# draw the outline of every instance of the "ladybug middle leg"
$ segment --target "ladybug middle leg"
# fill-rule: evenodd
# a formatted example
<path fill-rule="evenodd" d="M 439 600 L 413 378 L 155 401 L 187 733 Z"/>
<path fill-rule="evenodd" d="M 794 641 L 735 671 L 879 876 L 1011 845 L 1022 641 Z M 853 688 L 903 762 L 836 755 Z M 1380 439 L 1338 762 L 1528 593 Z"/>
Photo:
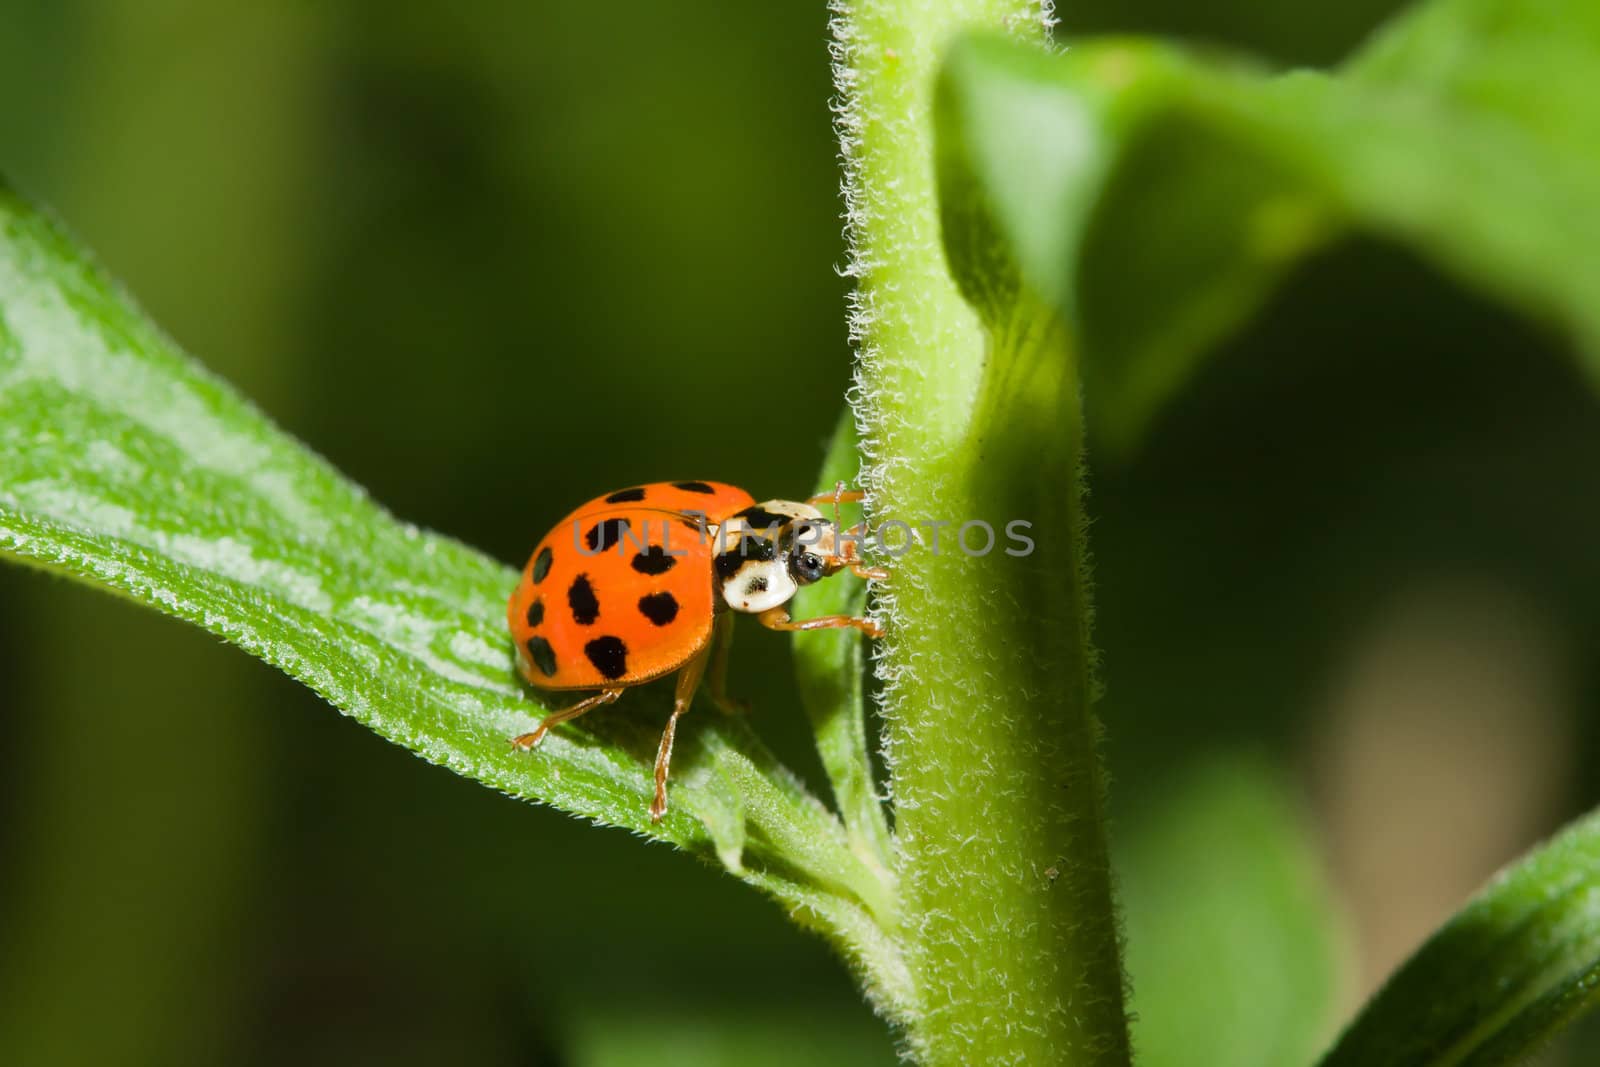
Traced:
<path fill-rule="evenodd" d="M 655 795 L 648 812 L 653 822 L 659 822 L 667 810 L 666 789 L 677 722 L 679 717 L 689 709 L 716 642 L 714 635 L 712 640 L 680 669 L 676 679 L 674 708 L 660 740 L 654 771 Z"/>
<path fill-rule="evenodd" d="M 597 707 L 615 702 L 622 694 L 624 690 L 620 688 L 608 688 L 579 702 L 568 708 L 549 713 L 534 731 L 520 735 L 512 739 L 511 743 L 517 750 L 528 751 L 538 746 L 552 727 L 577 717 Z"/>

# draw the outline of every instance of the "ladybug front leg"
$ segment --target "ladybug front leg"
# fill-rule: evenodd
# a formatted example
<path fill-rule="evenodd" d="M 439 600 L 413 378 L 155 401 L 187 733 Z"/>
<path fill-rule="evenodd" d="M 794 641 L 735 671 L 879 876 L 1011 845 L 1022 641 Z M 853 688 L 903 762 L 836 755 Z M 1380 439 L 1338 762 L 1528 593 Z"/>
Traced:
<path fill-rule="evenodd" d="M 836 505 L 847 503 L 858 503 L 864 499 L 865 493 L 861 490 L 846 490 L 846 483 L 839 481 L 833 491 L 808 497 L 807 503 L 815 506 L 825 503 L 832 503 Z"/>
<path fill-rule="evenodd" d="M 831 502 L 834 516 L 834 528 L 837 532 L 841 527 L 840 506 L 844 503 L 858 503 L 864 500 L 865 495 L 863 491 L 857 490 L 847 490 L 845 481 L 836 482 L 834 492 L 816 495 L 807 499 L 806 503 L 812 506 L 819 506 L 824 503 Z"/>
<path fill-rule="evenodd" d="M 678 673 L 673 711 L 660 740 L 655 766 L 655 795 L 648 812 L 653 822 L 659 822 L 667 810 L 666 790 L 677 719 L 689 709 L 712 651 L 712 642 L 708 645 L 686 663 Z"/>
<path fill-rule="evenodd" d="M 884 633 L 883 626 L 868 618 L 845 615 L 831 615 L 796 621 L 791 619 L 786 608 L 781 605 L 759 613 L 757 617 L 761 624 L 771 629 L 790 632 L 853 627 L 874 638 L 881 638 Z"/>
<path fill-rule="evenodd" d="M 836 558 L 859 578 L 866 580 L 885 580 L 890 576 L 885 569 L 868 566 L 861 558 L 855 546 L 869 531 L 868 523 L 862 522 L 840 536 L 840 547 Z M 806 502 L 814 507 L 829 502 L 833 505 L 835 531 L 842 531 L 839 507 L 842 503 L 861 503 L 865 497 L 864 490 L 846 490 L 846 483 L 839 481 L 833 492 L 810 497 Z"/>
<path fill-rule="evenodd" d="M 843 565 L 847 566 L 856 577 L 866 580 L 887 580 L 890 576 L 887 570 L 866 564 L 859 554 L 858 543 L 868 534 L 868 524 L 863 522 L 845 532 L 839 539 L 839 548 L 837 558 Z"/>
<path fill-rule="evenodd" d="M 596 707 L 615 702 L 624 693 L 622 688 L 607 689 L 587 698 L 568 708 L 548 714 L 535 731 L 520 735 L 510 741 L 514 748 L 527 752 L 538 746 L 552 727 L 577 717 Z"/>

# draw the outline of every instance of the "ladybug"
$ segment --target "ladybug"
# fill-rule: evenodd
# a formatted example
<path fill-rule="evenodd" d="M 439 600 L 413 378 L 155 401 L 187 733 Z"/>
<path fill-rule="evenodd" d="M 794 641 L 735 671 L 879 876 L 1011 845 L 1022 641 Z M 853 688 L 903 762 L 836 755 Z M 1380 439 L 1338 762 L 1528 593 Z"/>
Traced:
<path fill-rule="evenodd" d="M 548 714 L 536 730 L 511 740 L 517 750 L 533 750 L 552 727 L 618 699 L 626 689 L 677 672 L 675 702 L 657 752 L 650 817 L 658 822 L 667 810 L 666 783 L 677 720 L 688 708 L 709 665 L 712 702 L 727 712 L 741 709 L 724 691 L 733 612 L 752 614 L 767 628 L 784 631 L 853 627 L 875 638 L 883 634 L 877 622 L 844 614 L 794 621 L 785 606 L 798 589 L 847 569 L 862 579 L 883 580 L 886 572 L 864 565 L 856 551 L 864 526 L 840 532 L 838 506 L 863 496 L 840 483 L 833 492 L 799 502 L 774 500 L 758 504 L 747 491 L 720 482 L 657 482 L 620 490 L 583 504 L 554 527 L 537 545 L 508 601 L 508 619 L 521 675 L 533 686 L 545 690 L 597 690 L 569 707 Z M 831 502 L 835 519 L 830 525 L 816 505 Z"/>

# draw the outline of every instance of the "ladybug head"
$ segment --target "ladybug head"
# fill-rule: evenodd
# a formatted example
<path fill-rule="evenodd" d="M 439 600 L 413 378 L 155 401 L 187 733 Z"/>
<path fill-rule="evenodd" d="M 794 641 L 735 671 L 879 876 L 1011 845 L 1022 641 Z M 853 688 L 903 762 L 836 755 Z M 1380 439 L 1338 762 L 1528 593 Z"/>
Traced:
<path fill-rule="evenodd" d="M 724 601 L 735 610 L 758 614 L 788 602 L 799 588 L 832 575 L 847 564 L 839 552 L 838 532 L 813 505 L 775 499 L 747 508 L 724 521 L 716 533 L 714 565 L 718 589 Z"/>

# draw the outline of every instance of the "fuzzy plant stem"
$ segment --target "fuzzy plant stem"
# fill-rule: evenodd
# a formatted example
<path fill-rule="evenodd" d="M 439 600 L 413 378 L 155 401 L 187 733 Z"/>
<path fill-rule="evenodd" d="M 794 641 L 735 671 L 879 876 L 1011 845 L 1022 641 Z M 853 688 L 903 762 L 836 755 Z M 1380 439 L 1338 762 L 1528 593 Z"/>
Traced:
<path fill-rule="evenodd" d="M 1018 299 L 1011 314 L 980 318 L 961 297 L 945 263 L 934 177 L 933 86 L 943 49 L 960 29 L 988 28 L 1042 40 L 1050 11 L 1026 0 L 836 0 L 834 58 L 855 291 L 852 328 L 862 356 L 855 395 L 869 508 L 876 525 L 897 519 L 920 529 L 919 542 L 895 559 L 878 604 L 889 629 L 877 652 L 885 739 L 896 818 L 895 872 L 902 902 L 901 948 L 912 988 L 903 1023 L 909 1052 L 922 1064 L 1127 1064 L 1128 1037 L 1104 824 L 1104 789 L 1091 710 L 1093 661 L 1081 496 L 1082 433 L 1076 370 L 1065 329 L 1053 314 Z M 983 556 L 962 549 L 962 523 L 989 522 L 999 541 Z M 1034 551 L 1025 555 L 1004 531 L 1011 520 L 1026 520 Z M 982 527 L 965 530 L 971 551 L 985 548 Z"/>

